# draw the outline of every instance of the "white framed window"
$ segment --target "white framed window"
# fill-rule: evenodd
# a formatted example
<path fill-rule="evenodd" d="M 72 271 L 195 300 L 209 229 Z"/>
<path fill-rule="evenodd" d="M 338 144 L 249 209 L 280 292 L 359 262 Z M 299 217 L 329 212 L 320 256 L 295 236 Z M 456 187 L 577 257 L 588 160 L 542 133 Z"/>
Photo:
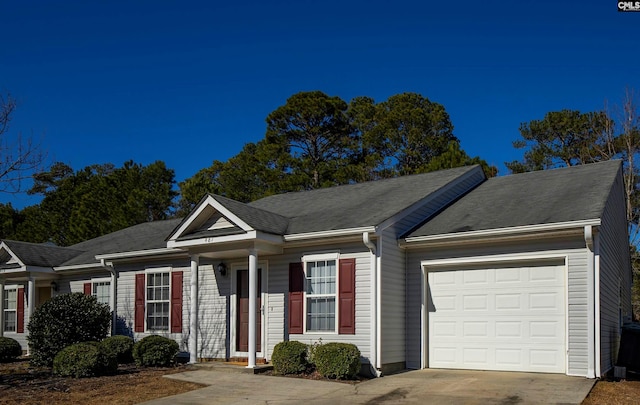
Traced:
<path fill-rule="evenodd" d="M 337 254 L 323 254 L 319 255 L 311 255 L 303 257 L 305 276 L 305 330 L 308 332 L 337 332 L 337 285 L 338 281 L 337 274 L 337 268 L 338 258 Z"/>
<path fill-rule="evenodd" d="M 5 332 L 16 332 L 17 328 L 17 297 L 18 291 L 17 287 L 6 287 L 4 291 L 3 298 L 4 324 L 2 327 Z"/>
<path fill-rule="evenodd" d="M 149 331 L 169 331 L 170 301 L 170 271 L 164 271 L 162 272 L 150 272 L 146 274 L 146 329 Z"/>
<path fill-rule="evenodd" d="M 107 278 L 103 279 L 92 279 L 91 294 L 96 298 L 99 303 L 103 303 L 111 306 L 111 299 L 110 301 L 111 293 L 111 283 L 110 279 Z"/>

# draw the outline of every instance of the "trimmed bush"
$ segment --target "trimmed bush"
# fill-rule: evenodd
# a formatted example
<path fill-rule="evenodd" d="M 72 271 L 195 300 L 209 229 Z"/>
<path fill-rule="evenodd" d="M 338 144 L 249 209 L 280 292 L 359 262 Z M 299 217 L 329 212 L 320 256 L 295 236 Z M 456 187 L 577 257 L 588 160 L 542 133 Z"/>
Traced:
<path fill-rule="evenodd" d="M 134 345 L 133 339 L 127 336 L 118 335 L 108 337 L 99 343 L 104 347 L 104 348 L 112 352 L 116 356 L 118 364 L 125 364 L 133 362 L 133 357 L 132 353 Z"/>
<path fill-rule="evenodd" d="M 108 350 L 97 342 L 83 342 L 71 345 L 60 351 L 55 357 L 53 363 L 53 373 L 62 376 L 79 378 L 113 374 L 117 371 L 117 362 L 115 354 Z"/>
<path fill-rule="evenodd" d="M 0 362 L 7 362 L 15 360 L 18 357 L 22 355 L 22 349 L 20 344 L 14 339 L 6 337 L 0 337 Z"/>
<path fill-rule="evenodd" d="M 76 343 L 92 341 L 100 341 L 107 336 L 111 318 L 109 305 L 98 303 L 95 297 L 81 293 L 72 293 L 56 296 L 43 303 L 33 314 L 28 326 L 29 334 L 27 338 L 31 349 L 31 364 L 35 366 L 51 366 L 54 358 L 60 349 Z"/>
<path fill-rule="evenodd" d="M 165 367 L 171 365 L 178 352 L 179 348 L 178 344 L 173 340 L 168 338 L 156 335 L 152 335 L 146 337 L 135 343 L 133 350 L 133 355 L 136 365 L 141 366 L 158 366 Z"/>
<path fill-rule="evenodd" d="M 332 343 L 334 342 L 316 346 L 314 353 L 314 358 L 316 369 L 323 377 L 338 379 L 352 379 L 357 375 L 360 370 L 361 365 L 359 349 L 354 344 L 340 343 Z"/>
<path fill-rule="evenodd" d="M 274 349 L 271 361 L 272 361 L 275 372 L 279 374 L 295 374 L 300 373 L 306 370 L 309 364 L 307 358 L 307 353 L 308 349 L 307 345 L 297 341 L 285 341 L 277 344 Z"/>

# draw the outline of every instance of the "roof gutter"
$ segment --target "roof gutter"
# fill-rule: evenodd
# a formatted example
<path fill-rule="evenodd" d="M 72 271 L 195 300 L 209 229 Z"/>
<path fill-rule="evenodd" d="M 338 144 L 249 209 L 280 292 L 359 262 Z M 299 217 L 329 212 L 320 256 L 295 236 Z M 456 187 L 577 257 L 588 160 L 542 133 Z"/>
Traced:
<path fill-rule="evenodd" d="M 457 242 L 463 240 L 479 239 L 489 237 L 510 236 L 547 231 L 556 231 L 572 229 L 581 229 L 587 226 L 598 226 L 602 223 L 600 219 L 592 219 L 590 220 L 570 221 L 545 224 L 540 224 L 501 228 L 472 231 L 463 231 L 453 233 L 408 237 L 398 243 L 402 246 L 406 246 L 423 243 L 428 243 Z"/>
<path fill-rule="evenodd" d="M 104 254 L 95 256 L 96 259 L 101 261 L 101 264 L 105 260 L 112 260 L 142 257 L 156 256 L 160 255 L 177 254 L 183 254 L 186 252 L 184 250 L 175 248 L 157 248 L 159 249 L 154 249 L 113 253 Z"/>
<path fill-rule="evenodd" d="M 55 271 L 61 271 L 88 270 L 92 269 L 101 268 L 102 267 L 100 263 L 91 263 L 87 264 L 71 265 L 63 266 L 59 266 L 53 267 L 54 272 Z"/>
<path fill-rule="evenodd" d="M 309 239 L 315 239 L 332 237 L 351 236 L 359 236 L 364 233 L 376 232 L 376 227 L 372 226 L 367 227 L 349 228 L 343 229 L 324 231 L 313 232 L 293 234 L 284 235 L 285 242 L 306 240 Z"/>

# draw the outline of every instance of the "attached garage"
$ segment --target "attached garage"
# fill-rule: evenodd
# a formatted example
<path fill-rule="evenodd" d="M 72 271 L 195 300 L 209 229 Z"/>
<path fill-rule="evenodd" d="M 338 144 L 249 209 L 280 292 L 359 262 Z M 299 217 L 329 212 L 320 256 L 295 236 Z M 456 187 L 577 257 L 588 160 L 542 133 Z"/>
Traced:
<path fill-rule="evenodd" d="M 555 259 L 499 264 L 471 264 L 441 267 L 425 266 L 426 330 L 427 367 L 438 368 L 560 373 L 566 373 L 567 322 L 566 295 L 567 272 L 564 259 Z"/>

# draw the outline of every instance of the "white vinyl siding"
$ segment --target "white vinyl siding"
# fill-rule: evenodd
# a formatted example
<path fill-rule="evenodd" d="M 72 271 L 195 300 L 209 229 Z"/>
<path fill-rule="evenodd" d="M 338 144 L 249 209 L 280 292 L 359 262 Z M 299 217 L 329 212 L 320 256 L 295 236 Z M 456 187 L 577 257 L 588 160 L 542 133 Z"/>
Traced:
<path fill-rule="evenodd" d="M 118 279 L 117 286 L 117 293 L 116 302 L 118 319 L 116 325 L 116 334 L 131 336 L 137 341 L 149 335 L 156 334 L 175 340 L 179 345 L 180 351 L 184 352 L 188 351 L 188 344 L 189 310 L 188 305 L 189 271 L 189 264 L 186 259 L 182 260 L 177 259 L 169 262 L 164 261 L 157 263 L 158 267 L 162 266 L 170 268 L 174 271 L 183 271 L 183 318 L 182 333 L 172 333 L 168 330 L 164 331 L 156 331 L 134 332 L 135 308 L 135 278 L 136 274 L 145 273 L 145 268 L 154 264 L 148 261 L 144 264 L 129 264 L 116 266 Z M 71 287 L 75 290 L 82 287 L 82 283 L 74 282 Z M 145 294 L 146 292 L 146 279 L 145 281 Z M 80 287 L 73 287 L 78 284 Z"/>
<path fill-rule="evenodd" d="M 410 355 L 406 348 L 407 315 L 405 308 L 408 304 L 407 299 L 407 281 L 406 258 L 405 250 L 398 247 L 398 239 L 413 228 L 427 219 L 483 181 L 484 177 L 482 170 L 477 170 L 470 173 L 462 179 L 457 179 L 454 183 L 431 195 L 415 209 L 411 210 L 402 218 L 397 218 L 396 222 L 382 231 L 381 248 L 379 254 L 381 258 L 380 275 L 381 342 L 381 356 L 380 361 L 382 365 L 404 362 Z"/>
<path fill-rule="evenodd" d="M 227 338 L 230 334 L 230 321 L 227 305 L 231 292 L 231 274 L 228 270 L 226 276 L 222 276 L 215 268 L 220 261 L 209 263 L 202 261 L 199 267 L 198 294 L 198 346 L 199 350 L 198 357 L 217 359 L 224 359 L 229 357 L 227 350 Z M 183 313 L 183 333 L 185 337 L 189 335 L 190 303 L 190 271 L 186 270 L 184 274 L 185 285 Z"/>
<path fill-rule="evenodd" d="M 602 376 L 615 365 L 620 342 L 621 327 L 625 320 L 630 321 L 632 316 L 632 311 L 630 306 L 631 298 L 632 275 L 629 257 L 625 201 L 622 178 L 618 177 L 615 182 L 606 204 L 602 217 L 602 224 L 596 237 L 596 259 L 599 263 L 600 283 L 600 356 L 601 368 L 600 372 Z"/>
<path fill-rule="evenodd" d="M 370 349 L 371 345 L 370 334 L 371 317 L 370 306 L 371 301 L 370 292 L 370 253 L 361 242 L 356 244 L 334 245 L 325 245 L 314 248 L 305 248 L 287 249 L 283 255 L 264 257 L 269 263 L 268 290 L 268 301 L 265 305 L 267 324 L 266 333 L 267 351 L 265 355 L 269 360 L 276 344 L 285 340 L 295 340 L 308 344 L 318 343 L 321 339 L 322 343 L 333 342 L 353 343 L 360 349 L 363 361 L 367 362 L 370 357 Z M 319 253 L 317 252 L 339 252 L 341 259 L 356 258 L 356 333 L 352 335 L 338 334 L 334 332 L 309 332 L 288 335 L 287 329 L 288 321 L 288 275 L 289 263 L 303 262 L 304 255 Z"/>
<path fill-rule="evenodd" d="M 445 259 L 460 257 L 479 257 L 488 255 L 525 254 L 532 252 L 541 256 L 567 256 L 567 303 L 568 330 L 567 365 L 566 375 L 586 376 L 588 365 L 588 332 L 589 326 L 587 320 L 587 282 L 586 249 L 583 237 L 577 236 L 570 239 L 548 239 L 541 241 L 535 241 L 515 243 L 503 242 L 499 244 L 491 243 L 468 245 L 463 248 L 413 249 L 408 252 L 407 275 L 407 367 L 414 369 L 421 368 L 421 317 L 420 313 L 421 299 L 421 260 Z"/>

